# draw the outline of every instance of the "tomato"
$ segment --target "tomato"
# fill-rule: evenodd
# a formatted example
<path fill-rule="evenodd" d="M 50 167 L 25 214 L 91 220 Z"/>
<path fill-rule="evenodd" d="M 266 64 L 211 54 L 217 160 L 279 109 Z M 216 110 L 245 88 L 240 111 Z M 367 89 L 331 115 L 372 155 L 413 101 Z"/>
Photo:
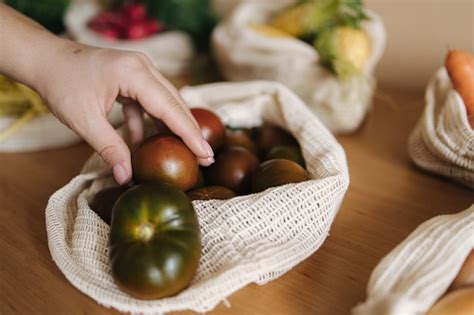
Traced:
<path fill-rule="evenodd" d="M 216 158 L 215 163 L 206 169 L 205 174 L 206 182 L 211 185 L 223 186 L 230 189 L 240 195 L 247 193 L 250 191 L 251 178 L 259 163 L 259 159 L 252 153 L 246 149 L 241 147 L 232 147 L 219 154 Z"/>
<path fill-rule="evenodd" d="M 99 215 L 99 216 L 105 223 L 110 224 L 112 213 L 112 209 L 115 202 L 119 197 L 123 193 L 129 188 L 127 187 L 120 186 L 118 187 L 110 187 L 103 189 L 96 193 L 90 205 L 91 209 Z"/>
<path fill-rule="evenodd" d="M 237 195 L 233 191 L 225 187 L 221 186 L 206 186 L 208 187 L 203 187 L 196 189 L 187 192 L 187 196 L 192 200 L 210 200 L 214 199 L 221 200 L 229 199 L 234 197 Z"/>
<path fill-rule="evenodd" d="M 137 183 L 151 182 L 172 184 L 182 190 L 185 191 L 194 186 L 198 177 L 199 165 L 196 157 L 188 147 L 177 137 L 173 135 L 161 134 L 149 138 L 139 146 L 132 156 L 132 165 L 134 174 L 134 178 Z"/>
<path fill-rule="evenodd" d="M 298 164 L 292 161 L 283 159 L 273 159 L 260 164 L 253 178 L 252 185 L 252 192 L 260 192 L 265 190 L 268 188 L 291 183 L 296 183 L 308 180 L 310 179 L 308 172 Z"/>
<path fill-rule="evenodd" d="M 226 128 L 226 142 L 225 147 L 228 148 L 234 146 L 244 147 L 256 155 L 258 152 L 257 147 L 255 143 L 251 137 L 250 131 L 245 129 L 236 129 Z"/>
<path fill-rule="evenodd" d="M 142 299 L 157 299 L 175 295 L 188 286 L 198 268 L 201 251 L 201 245 L 199 223 L 196 213 L 190 201 L 183 192 L 168 184 L 141 184 L 131 188 L 120 196 L 114 205 L 110 233 L 110 258 L 113 278 L 116 284 L 124 291 L 134 297 Z"/>
<path fill-rule="evenodd" d="M 261 155 L 264 156 L 269 152 L 269 150 L 276 146 L 285 145 L 297 145 L 296 139 L 289 133 L 281 128 L 274 126 L 268 125 L 264 125 L 255 129 L 255 141 Z"/>
<path fill-rule="evenodd" d="M 204 175 L 202 166 L 201 168 L 200 166 L 198 174 L 198 178 L 195 184 L 190 190 L 193 190 L 204 187 L 206 185 Z"/>
<path fill-rule="evenodd" d="M 218 116 L 212 112 L 206 109 L 202 108 L 192 108 L 191 112 L 198 123 L 201 129 L 202 134 L 205 140 L 208 141 L 214 152 L 217 152 L 224 143 L 225 139 L 225 127 Z"/>
<path fill-rule="evenodd" d="M 152 120 L 154 123 L 156 130 L 157 134 L 167 134 L 172 135 L 173 133 L 163 121 L 159 119 L 153 118 L 152 119 Z"/>
<path fill-rule="evenodd" d="M 300 149 L 298 146 L 274 146 L 268 153 L 265 160 L 278 159 L 285 159 L 290 160 L 297 163 L 303 167 L 305 166 L 305 162 Z"/>

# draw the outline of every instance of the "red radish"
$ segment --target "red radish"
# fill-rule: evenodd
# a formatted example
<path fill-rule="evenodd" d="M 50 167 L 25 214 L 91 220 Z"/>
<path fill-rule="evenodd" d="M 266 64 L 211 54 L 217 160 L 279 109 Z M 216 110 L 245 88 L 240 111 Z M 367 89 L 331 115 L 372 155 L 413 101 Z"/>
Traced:
<path fill-rule="evenodd" d="M 88 26 L 91 29 L 109 40 L 120 39 L 138 40 L 149 36 L 150 35 L 162 31 L 162 25 L 156 20 L 147 18 L 146 6 L 133 2 L 125 5 L 118 11 L 104 11 L 89 21 Z"/>
<path fill-rule="evenodd" d="M 116 30 L 112 28 L 108 28 L 101 31 L 100 33 L 106 40 L 110 41 L 114 41 L 118 39 L 119 37 L 119 32 Z"/>
<path fill-rule="evenodd" d="M 105 11 L 96 16 L 92 21 L 101 24 L 111 24 L 116 23 L 119 18 L 119 16 L 114 12 L 109 11 Z"/>
<path fill-rule="evenodd" d="M 134 40 L 141 39 L 147 36 L 148 34 L 145 23 L 140 22 L 142 23 L 137 23 L 130 25 L 126 31 L 126 38 L 129 39 Z"/>
<path fill-rule="evenodd" d="M 473 120 L 474 110 L 474 55 L 468 52 L 456 50 L 449 51 L 445 61 L 445 65 L 454 87 L 458 92 L 462 98 L 465 104 L 468 117 L 472 128 L 474 128 Z"/>
<path fill-rule="evenodd" d="M 126 5 L 121 9 L 121 13 L 127 18 L 131 21 L 142 21 L 146 19 L 146 15 L 147 15 L 145 6 L 141 4 L 135 3 L 131 3 Z"/>
<path fill-rule="evenodd" d="M 148 34 L 153 34 L 158 32 L 161 31 L 162 27 L 162 25 L 156 20 L 149 20 L 145 21 L 145 27 Z"/>

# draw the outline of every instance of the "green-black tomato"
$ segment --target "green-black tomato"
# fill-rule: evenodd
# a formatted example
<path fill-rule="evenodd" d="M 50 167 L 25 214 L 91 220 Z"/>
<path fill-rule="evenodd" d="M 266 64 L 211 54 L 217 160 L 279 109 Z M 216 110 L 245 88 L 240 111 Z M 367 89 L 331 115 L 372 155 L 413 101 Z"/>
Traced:
<path fill-rule="evenodd" d="M 252 183 L 252 192 L 257 193 L 265 190 L 271 187 L 274 187 L 291 183 L 297 183 L 311 179 L 309 173 L 302 167 L 298 164 L 292 161 L 284 159 L 273 159 L 260 164 L 254 175 Z"/>
<path fill-rule="evenodd" d="M 283 145 L 296 145 L 298 144 L 295 138 L 289 133 L 285 130 L 276 126 L 270 125 L 263 125 L 256 128 L 254 132 L 255 136 L 255 141 L 259 150 L 261 156 L 264 157 L 273 147 Z"/>
<path fill-rule="evenodd" d="M 196 213 L 190 201 L 182 191 L 168 184 L 142 184 L 133 187 L 121 195 L 114 205 L 110 234 L 110 257 L 114 281 L 124 291 L 134 297 L 142 299 L 157 299 L 175 295 L 188 286 L 198 268 L 201 251 L 200 229 Z"/>
<path fill-rule="evenodd" d="M 192 108 L 191 113 L 196 120 L 201 130 L 201 132 L 204 138 L 210 145 L 214 152 L 218 152 L 220 148 L 225 142 L 225 126 L 217 115 L 211 111 L 204 108 Z"/>
<path fill-rule="evenodd" d="M 225 147 L 227 148 L 237 146 L 243 147 L 255 154 L 258 155 L 258 150 L 256 145 L 254 141 L 251 136 L 251 129 L 243 129 L 226 127 L 226 140 Z"/>
<path fill-rule="evenodd" d="M 138 147 L 132 155 L 132 163 L 134 179 L 137 183 L 167 183 L 175 186 L 184 191 L 188 190 L 194 186 L 198 178 L 199 166 L 197 159 L 193 152 L 187 147 L 181 139 L 176 136 L 167 134 L 158 134 L 147 139 Z"/>
<path fill-rule="evenodd" d="M 215 163 L 214 163 L 206 169 L 205 174 L 206 183 L 215 186 L 223 186 L 231 190 L 239 195 L 247 194 L 250 190 L 251 179 L 253 174 L 259 165 L 259 159 L 250 151 L 242 147 L 230 147 L 216 157 Z"/>
<path fill-rule="evenodd" d="M 220 200 L 224 200 L 232 198 L 237 195 L 231 190 L 225 187 L 221 186 L 206 186 L 208 187 L 203 187 L 192 190 L 187 192 L 187 196 L 192 200 L 214 200 L 212 199 Z"/>
<path fill-rule="evenodd" d="M 266 156 L 265 160 L 278 159 L 285 159 L 290 160 L 297 163 L 303 167 L 305 167 L 305 162 L 300 149 L 298 146 L 276 146 L 271 149 L 270 150 Z"/>
<path fill-rule="evenodd" d="M 206 186 L 206 184 L 204 176 L 203 168 L 201 167 L 199 167 L 198 177 L 195 185 L 191 188 L 188 191 L 197 189 L 202 188 Z"/>
<path fill-rule="evenodd" d="M 91 209 L 99 215 L 99 216 L 105 223 L 110 224 L 111 220 L 113 206 L 116 201 L 120 196 L 123 192 L 124 193 L 129 187 L 120 186 L 116 187 L 110 187 L 103 189 L 96 194 L 93 199 L 90 205 Z"/>

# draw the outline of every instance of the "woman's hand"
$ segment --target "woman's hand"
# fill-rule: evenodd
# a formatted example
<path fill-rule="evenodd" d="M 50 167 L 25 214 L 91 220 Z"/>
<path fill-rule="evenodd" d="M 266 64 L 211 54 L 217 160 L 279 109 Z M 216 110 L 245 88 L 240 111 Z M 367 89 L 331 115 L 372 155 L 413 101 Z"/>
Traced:
<path fill-rule="evenodd" d="M 37 76 L 36 90 L 40 93 L 56 117 L 86 140 L 101 156 L 113 170 L 114 177 L 119 184 L 127 183 L 132 177 L 130 152 L 126 144 L 109 123 L 106 118 L 117 98 L 124 104 L 124 114 L 130 133 L 132 143 L 137 144 L 143 139 L 143 111 L 162 121 L 177 135 L 181 137 L 198 158 L 201 164 L 208 165 L 213 162 L 213 153 L 211 148 L 201 135 L 199 127 L 188 108 L 175 89 L 154 67 L 145 55 L 137 53 L 95 48 L 65 41 L 60 54 L 58 54 L 51 69 Z"/>
<path fill-rule="evenodd" d="M 56 117 L 86 140 L 101 156 L 113 170 L 114 177 L 119 184 L 126 184 L 132 177 L 130 150 L 106 119 L 116 98 L 124 104 L 124 115 L 130 131 L 132 142 L 136 144 L 143 138 L 143 111 L 163 121 L 176 135 L 180 136 L 185 143 L 194 153 L 202 165 L 210 165 L 213 161 L 213 151 L 201 134 L 200 128 L 176 90 L 154 67 L 146 56 L 140 53 L 94 48 L 56 37 L 33 21 L 0 3 L 0 37 L 5 44 L 0 48 L 0 72 L 35 89 L 42 97 Z"/>

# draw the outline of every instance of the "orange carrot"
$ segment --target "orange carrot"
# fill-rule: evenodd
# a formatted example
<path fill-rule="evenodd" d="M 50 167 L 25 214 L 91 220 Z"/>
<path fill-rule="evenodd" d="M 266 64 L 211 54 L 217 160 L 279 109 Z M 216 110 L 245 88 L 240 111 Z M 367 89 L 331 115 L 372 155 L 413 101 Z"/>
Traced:
<path fill-rule="evenodd" d="M 471 118 L 474 114 L 474 54 L 460 50 L 450 50 L 445 60 L 445 65 L 454 87 L 458 92 L 462 98 L 465 104 L 468 117 Z M 473 119 L 470 119 L 471 125 L 474 129 Z"/>

